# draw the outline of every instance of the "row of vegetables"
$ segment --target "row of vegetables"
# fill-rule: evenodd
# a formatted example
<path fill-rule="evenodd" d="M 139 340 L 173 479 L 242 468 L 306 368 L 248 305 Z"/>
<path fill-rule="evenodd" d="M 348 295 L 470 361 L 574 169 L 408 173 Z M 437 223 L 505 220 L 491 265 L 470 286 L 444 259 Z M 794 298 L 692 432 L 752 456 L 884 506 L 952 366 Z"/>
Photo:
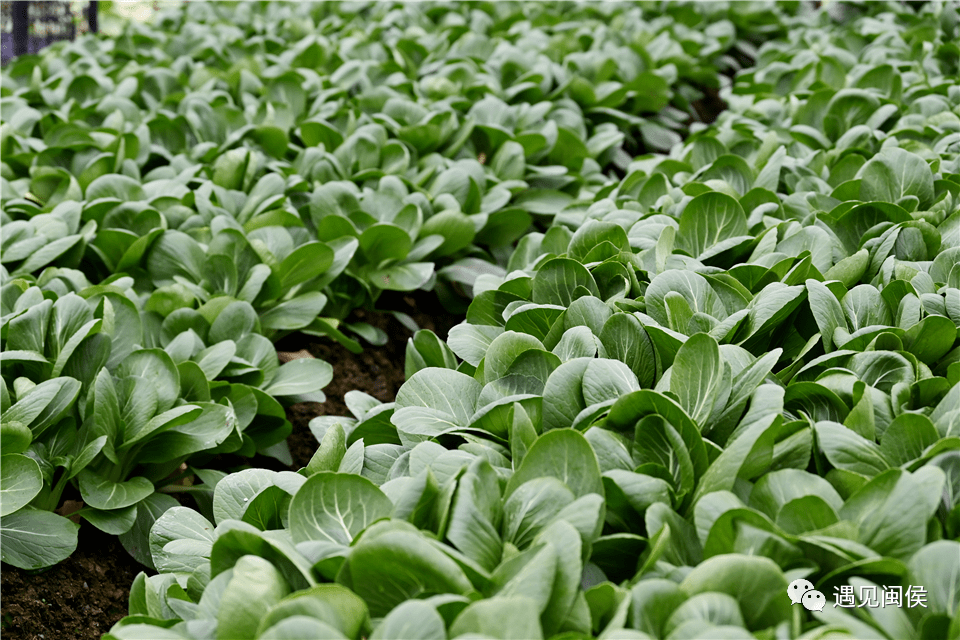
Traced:
<path fill-rule="evenodd" d="M 605 105 L 650 115 L 644 126 L 663 128 L 660 137 L 679 138 L 698 79 L 713 78 L 737 40 L 723 9 L 704 21 L 723 26 L 723 36 L 696 59 L 678 45 L 694 50 L 702 37 L 679 19 L 666 16 L 648 30 L 640 10 L 580 8 L 570 19 L 585 21 L 573 30 L 543 7 L 508 5 L 453 10 L 377 5 L 358 13 L 349 7 L 266 3 L 233 8 L 211 3 L 164 15 L 158 29 L 133 24 L 116 40 L 82 39 L 39 56 L 23 56 L 4 70 L 2 149 L 3 231 L 2 245 L 3 431 L 4 450 L 3 561 L 24 568 L 51 566 L 77 547 L 77 526 L 55 512 L 72 485 L 85 505 L 76 515 L 120 538 L 139 561 L 151 566 L 146 533 L 190 476 L 219 479 L 217 470 L 200 471 L 218 454 L 271 455 L 290 464 L 283 404 L 322 399 L 333 369 L 322 360 L 300 359 L 279 366 L 272 342 L 293 331 L 329 337 L 358 352 L 361 340 L 383 345 L 387 336 L 368 324 L 343 322 L 355 307 L 374 305 L 382 290 L 413 290 L 439 281 L 470 284 L 478 273 L 503 273 L 508 246 L 531 225 L 533 215 L 611 179 L 599 171 L 626 137 L 571 97 L 604 84 Z M 589 148 L 574 171 L 553 163 L 567 139 L 587 133 Z M 674 44 L 667 55 L 654 59 L 641 44 L 656 37 Z M 612 14 L 629 33 L 594 29 Z M 593 46 L 633 51 L 629 62 Z"/>
<path fill-rule="evenodd" d="M 960 638 L 960 131 L 956 6 L 930 3 L 917 10 L 877 3 L 832 14 L 800 5 L 565 6 L 371 7 L 357 19 L 332 9 L 266 5 L 244 5 L 224 25 L 215 5 L 194 6 L 166 20 L 178 35 L 132 30 L 96 59 L 123 60 L 137 111 L 152 110 L 151 139 L 171 95 L 198 144 L 177 156 L 127 158 L 81 188 L 65 178 L 16 178 L 28 163 L 5 160 L 4 190 L 31 189 L 4 205 L 42 252 L 57 242 L 38 232 L 58 222 L 82 238 L 45 263 L 23 252 L 3 289 L 3 561 L 38 567 L 70 554 L 74 524 L 50 512 L 72 481 L 86 504 L 80 515 L 120 539 L 155 575 L 136 578 L 129 613 L 106 637 L 118 638 L 705 638 Z M 320 417 L 310 423 L 320 448 L 300 473 L 250 469 L 229 475 L 202 467 L 219 452 L 284 454 L 283 403 L 317 398 L 330 366 L 307 359 L 278 366 L 270 340 L 294 329 L 355 344 L 354 335 L 379 341 L 372 328 L 337 322 L 393 285 L 405 290 L 433 286 L 452 306 L 467 295 L 466 319 L 444 341 L 422 330 L 407 344 L 406 382 L 390 404 L 355 391 L 345 397 L 353 417 Z M 919 586 L 927 594 L 921 606 L 800 609 L 786 592 L 801 577 L 829 596 L 848 588 Z M 720 91 L 729 106 L 714 125 L 686 124 L 692 100 L 724 71 L 738 73 Z M 191 53 L 168 64 L 201 95 L 153 87 L 137 56 L 171 57 L 162 47 Z M 21 109 L 31 109 L 44 88 L 43 59 L 19 63 Z M 150 202 L 134 210 L 97 183 L 144 193 Z M 141 220 L 112 254 L 101 235 Z M 45 153 L 11 126 L 2 143 Z M 135 185 L 120 178 L 153 163 L 156 178 Z M 275 23 L 302 39 L 284 47 L 274 41 Z M 263 64 L 296 69 L 298 82 L 269 84 L 284 73 Z M 199 513 L 164 494 L 191 492 Z M 55 130 L 53 109 L 28 126 Z"/>

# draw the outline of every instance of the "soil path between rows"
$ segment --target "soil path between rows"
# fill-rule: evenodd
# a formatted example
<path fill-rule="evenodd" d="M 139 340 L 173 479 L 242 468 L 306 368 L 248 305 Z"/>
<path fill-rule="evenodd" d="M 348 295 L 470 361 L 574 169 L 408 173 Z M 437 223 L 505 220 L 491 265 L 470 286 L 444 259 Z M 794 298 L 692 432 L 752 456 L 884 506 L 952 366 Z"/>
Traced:
<path fill-rule="evenodd" d="M 117 538 L 103 533 L 85 523 L 80 530 L 78 549 L 70 558 L 43 572 L 35 575 L 5 564 L 0 569 L 0 636 L 4 640 L 97 640 L 127 613 L 130 586 L 139 571 L 147 570 L 127 554 Z M 210 466 L 225 471 L 235 471 L 247 466 L 260 466 L 278 470 L 296 470 L 306 465 L 319 445 L 308 426 L 310 419 L 322 415 L 349 415 L 343 395 L 356 388 L 385 402 L 392 401 L 403 381 L 406 344 L 413 333 L 392 315 L 358 310 L 349 318 L 349 322 L 366 322 L 384 331 L 389 339 L 382 347 L 366 346 L 360 355 L 328 340 L 297 334 L 287 336 L 277 344 L 277 351 L 294 352 L 304 349 L 314 356 L 330 363 L 334 369 L 333 379 L 325 389 L 326 402 L 297 404 L 287 409 L 287 416 L 293 425 L 293 433 L 288 439 L 293 465 L 288 467 L 271 458 L 260 456 L 251 461 L 229 456 L 220 457 Z M 463 319 L 444 310 L 433 293 L 419 292 L 415 295 L 386 295 L 380 299 L 380 307 L 406 313 L 423 329 L 430 329 L 444 340 L 450 328 Z"/>
<path fill-rule="evenodd" d="M 344 401 L 345 394 L 352 390 L 362 391 L 384 402 L 392 402 L 404 380 L 404 365 L 407 342 L 413 333 L 391 315 L 356 310 L 350 320 L 368 323 L 385 332 L 389 339 L 383 347 L 366 346 L 362 354 L 354 354 L 341 345 L 330 341 L 310 338 L 301 335 L 289 336 L 277 344 L 278 351 L 294 351 L 305 349 L 314 356 L 333 364 L 334 378 L 324 390 L 327 400 L 323 403 L 302 403 L 288 408 L 287 415 L 294 427 L 288 442 L 293 460 L 293 471 L 307 465 L 319 445 L 307 425 L 312 418 L 323 415 L 351 416 Z M 382 307 L 400 311 L 412 317 L 421 329 L 429 329 L 445 340 L 449 330 L 463 319 L 444 310 L 433 293 L 415 296 L 398 296 L 381 302 Z"/>

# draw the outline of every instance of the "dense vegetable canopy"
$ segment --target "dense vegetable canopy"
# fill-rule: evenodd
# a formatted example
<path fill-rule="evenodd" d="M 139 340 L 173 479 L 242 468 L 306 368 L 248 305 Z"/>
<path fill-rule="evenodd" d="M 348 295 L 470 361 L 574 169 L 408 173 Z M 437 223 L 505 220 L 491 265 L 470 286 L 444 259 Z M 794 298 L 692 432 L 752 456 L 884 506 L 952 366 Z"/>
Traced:
<path fill-rule="evenodd" d="M 800 4 L 584 5 L 485 4 L 369 6 L 192 3 L 151 28 L 131 26 L 117 41 L 85 40 L 18 61 L 4 71 L 2 317 L 3 561 L 22 567 L 47 566 L 71 553 L 77 527 L 53 512 L 67 483 L 78 484 L 89 523 L 120 536 L 132 554 L 159 573 L 133 583 L 129 615 L 106 636 L 113 638 L 617 638 L 960 638 L 960 107 L 958 7 L 930 2 L 917 10 L 884 3 L 819 11 Z M 432 288 L 467 315 L 445 342 L 422 330 L 407 344 L 406 382 L 390 404 L 355 391 L 345 398 L 353 417 L 321 417 L 310 423 L 320 449 L 300 473 L 250 469 L 230 475 L 202 468 L 217 452 L 285 454 L 284 404 L 321 397 L 330 365 L 305 359 L 278 366 L 271 341 L 291 331 L 328 336 L 354 348 L 384 340 L 371 326 L 342 324 L 353 307 L 375 304 L 380 291 Z M 802 577 L 829 597 L 846 588 L 924 586 L 927 606 L 807 610 L 791 604 L 786 585 Z M 157 492 L 179 472 L 197 476 L 198 513 Z M 696 122 L 705 96 L 717 88 L 729 107 L 713 124 Z"/>

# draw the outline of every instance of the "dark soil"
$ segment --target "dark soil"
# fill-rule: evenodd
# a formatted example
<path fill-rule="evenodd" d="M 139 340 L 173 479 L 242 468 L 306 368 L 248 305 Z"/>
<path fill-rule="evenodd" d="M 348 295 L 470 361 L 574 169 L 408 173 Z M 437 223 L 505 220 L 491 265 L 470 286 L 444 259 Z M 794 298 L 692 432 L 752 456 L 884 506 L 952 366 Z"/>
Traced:
<path fill-rule="evenodd" d="M 106 534 L 89 525 L 80 528 L 78 549 L 70 558 L 42 573 L 36 575 L 2 564 L 2 639 L 7 640 L 83 640 L 99 638 L 116 622 L 126 614 L 130 586 L 138 573 L 145 569 L 124 550 L 117 537 Z"/>
<path fill-rule="evenodd" d="M 338 343 L 299 334 L 287 337 L 277 344 L 278 351 L 294 351 L 305 349 L 312 355 L 330 363 L 334 369 L 333 381 L 323 390 L 328 399 L 323 403 L 305 403 L 294 405 L 287 410 L 287 416 L 293 425 L 293 432 L 288 441 L 293 461 L 292 469 L 296 470 L 306 465 L 320 445 L 308 427 L 309 420 L 323 415 L 351 416 L 344 402 L 344 395 L 351 390 L 360 390 L 384 402 L 392 401 L 404 380 L 404 367 L 406 346 L 412 332 L 391 315 L 356 310 L 347 321 L 368 323 L 384 331 L 390 339 L 382 348 L 365 345 L 363 354 L 354 354 Z M 419 292 L 416 296 L 406 295 L 382 296 L 378 304 L 381 308 L 400 311 L 411 316 L 420 328 L 432 330 L 442 339 L 446 339 L 448 331 L 463 319 L 444 311 L 434 294 Z"/>
<path fill-rule="evenodd" d="M 2 640 L 97 640 L 126 614 L 130 585 L 139 571 L 146 570 L 127 554 L 117 538 L 103 533 L 86 523 L 80 529 L 78 549 L 71 557 L 47 571 L 36 575 L 2 564 Z M 312 355 L 330 362 L 334 369 L 333 381 L 325 388 L 326 402 L 294 405 L 287 410 L 287 416 L 293 425 L 293 433 L 288 440 L 293 460 L 292 471 L 305 466 L 319 445 L 307 426 L 311 418 L 322 415 L 349 415 L 343 397 L 349 390 L 358 389 L 385 401 L 392 401 L 403 380 L 406 343 L 413 333 L 391 315 L 356 310 L 347 322 L 366 322 L 386 332 L 390 340 L 381 348 L 364 344 L 364 353 L 354 354 L 333 341 L 297 334 L 288 336 L 276 345 L 279 352 L 296 352 L 305 349 Z M 444 340 L 450 328 L 463 319 L 445 311 L 433 293 L 419 292 L 415 295 L 383 295 L 378 307 L 402 312 L 411 316 L 420 328 L 432 330 Z M 254 461 L 224 457 L 207 466 L 228 471 L 235 467 L 253 465 L 282 470 L 288 468 L 273 459 L 259 456 Z"/>
<path fill-rule="evenodd" d="M 703 94 L 702 98 L 693 102 L 692 105 L 702 122 L 707 123 L 711 123 L 715 122 L 719 115 L 729 107 L 724 100 L 720 97 L 718 90 L 708 87 L 698 87 Z"/>

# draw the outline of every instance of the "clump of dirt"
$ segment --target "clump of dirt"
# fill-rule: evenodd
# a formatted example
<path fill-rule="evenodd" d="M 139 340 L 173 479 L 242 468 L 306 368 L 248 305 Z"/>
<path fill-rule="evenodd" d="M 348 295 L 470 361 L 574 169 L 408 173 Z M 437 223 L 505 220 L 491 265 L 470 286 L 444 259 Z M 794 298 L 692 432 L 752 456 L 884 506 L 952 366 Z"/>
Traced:
<path fill-rule="evenodd" d="M 67 560 L 37 575 L 3 564 L 0 576 L 2 583 L 2 637 L 6 640 L 98 640 L 113 624 L 126 615 L 130 586 L 139 571 L 149 571 L 139 564 L 124 550 L 117 537 L 106 534 L 89 525 L 80 527 L 78 549 Z"/>
<path fill-rule="evenodd" d="M 338 343 L 332 341 L 299 334 L 288 336 L 277 344 L 278 351 L 294 352 L 305 349 L 312 355 L 330 363 L 334 369 L 333 381 L 323 390 L 328 400 L 323 403 L 301 403 L 288 408 L 287 416 L 293 425 L 293 433 L 288 439 L 294 470 L 305 466 L 318 448 L 318 443 L 308 428 L 309 420 L 321 415 L 350 416 L 343 395 L 352 390 L 359 390 L 369 394 L 384 402 L 392 401 L 405 379 L 404 366 L 407 341 L 414 334 L 392 315 L 358 309 L 347 319 L 348 323 L 365 322 L 385 332 L 389 338 L 385 346 L 375 347 L 365 344 L 363 354 L 354 354 Z M 410 316 L 421 329 L 429 329 L 445 340 L 449 330 L 464 318 L 445 311 L 433 293 L 419 292 L 415 295 L 384 295 L 379 302 L 378 307 L 402 312 Z"/>

